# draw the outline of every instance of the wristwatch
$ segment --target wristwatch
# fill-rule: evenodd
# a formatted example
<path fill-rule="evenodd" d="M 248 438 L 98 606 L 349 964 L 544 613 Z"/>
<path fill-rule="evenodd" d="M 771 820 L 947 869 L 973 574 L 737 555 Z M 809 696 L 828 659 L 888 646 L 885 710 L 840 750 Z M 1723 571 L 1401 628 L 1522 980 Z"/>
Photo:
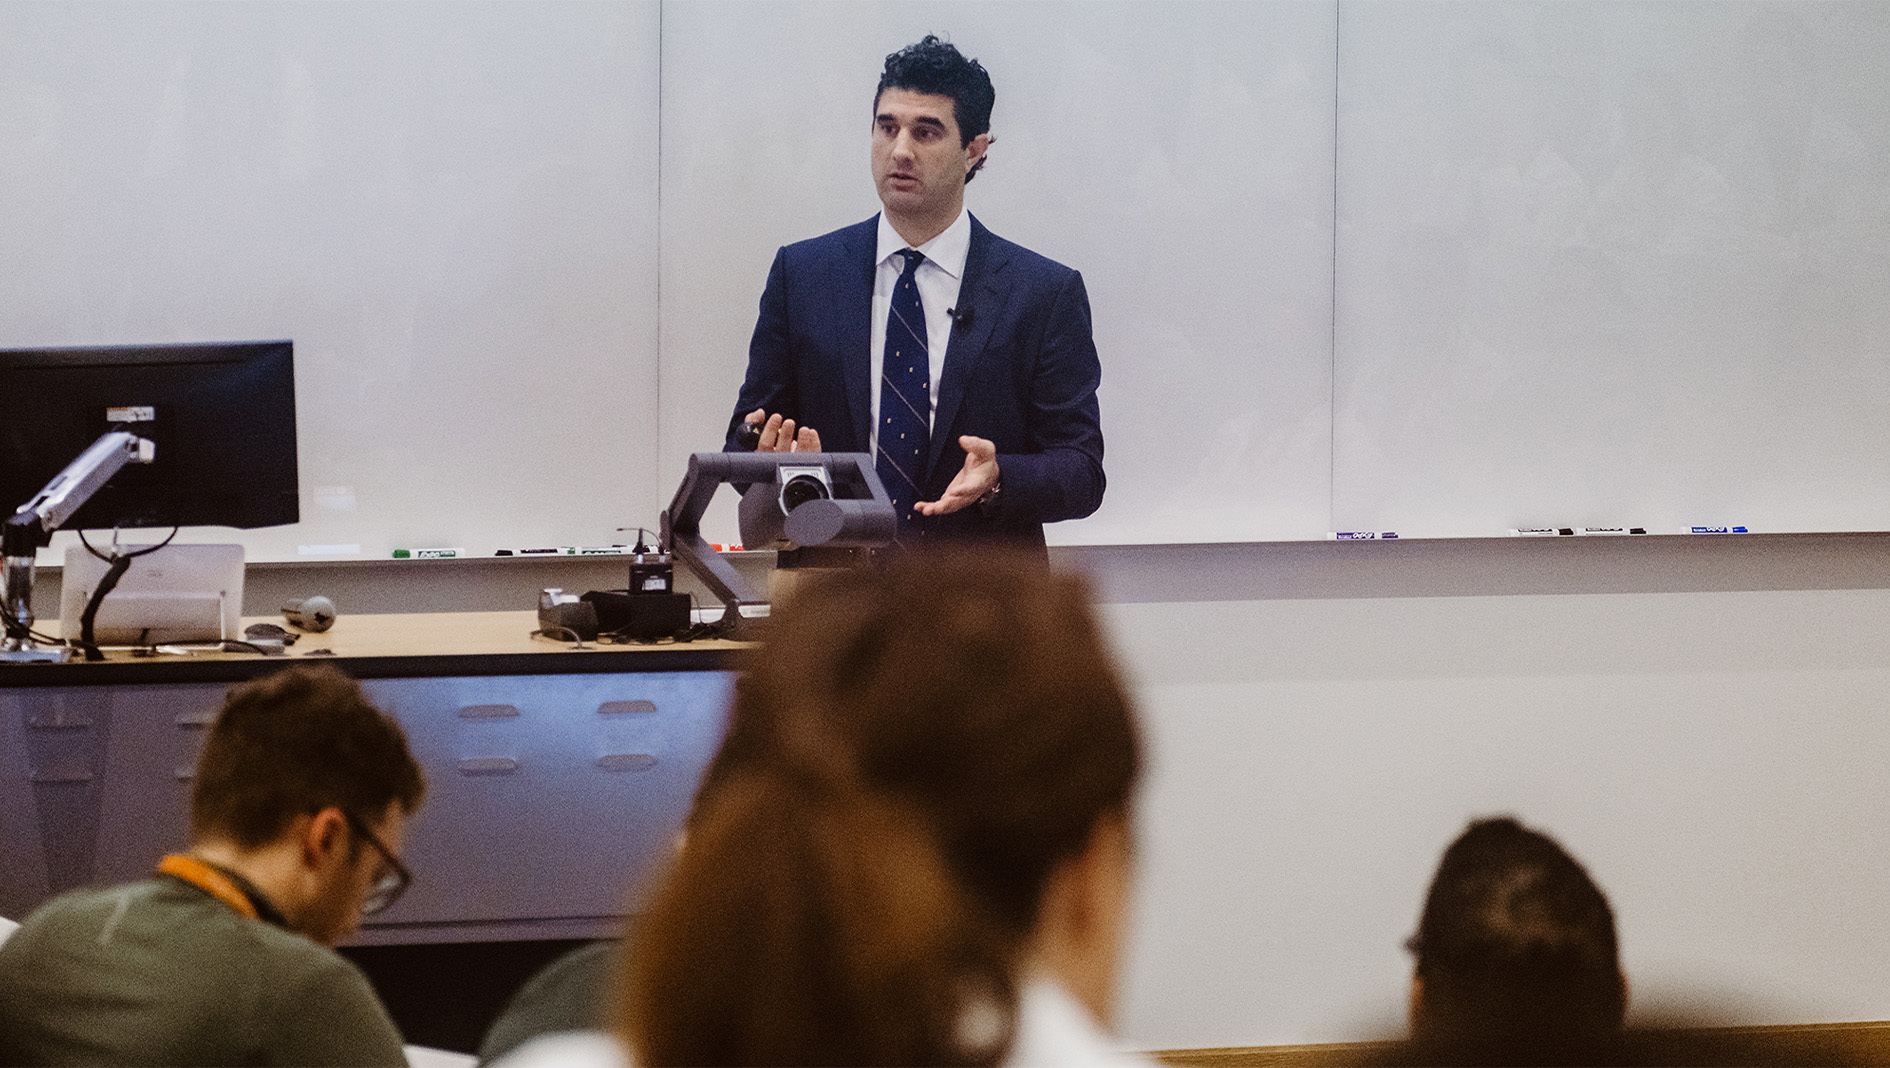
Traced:
<path fill-rule="evenodd" d="M 1000 506 L 1000 498 L 1002 485 L 1001 476 L 999 480 L 976 501 L 982 514 L 988 517 L 995 517 L 998 513 Z"/>

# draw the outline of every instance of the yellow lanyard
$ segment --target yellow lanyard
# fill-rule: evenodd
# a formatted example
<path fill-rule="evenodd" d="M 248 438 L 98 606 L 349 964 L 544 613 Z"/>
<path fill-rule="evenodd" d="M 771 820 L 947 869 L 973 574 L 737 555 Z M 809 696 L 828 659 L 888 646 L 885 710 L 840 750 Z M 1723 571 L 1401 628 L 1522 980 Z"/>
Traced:
<path fill-rule="evenodd" d="M 258 911 L 253 903 L 235 882 L 222 872 L 188 855 L 175 853 L 164 856 L 157 868 L 157 873 L 171 875 L 204 891 L 222 902 L 241 915 L 253 919 L 260 919 Z"/>

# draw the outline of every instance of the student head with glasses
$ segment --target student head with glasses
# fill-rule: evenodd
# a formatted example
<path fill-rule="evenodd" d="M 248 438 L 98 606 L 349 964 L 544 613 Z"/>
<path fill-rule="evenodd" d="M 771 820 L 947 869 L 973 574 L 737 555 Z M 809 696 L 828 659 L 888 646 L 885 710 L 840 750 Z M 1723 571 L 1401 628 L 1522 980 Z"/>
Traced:
<path fill-rule="evenodd" d="M 283 924 L 329 946 L 353 933 L 362 917 L 388 908 L 405 890 L 413 878 L 399 857 L 405 822 L 421 802 L 425 784 L 398 725 L 371 704 L 355 682 L 334 669 L 294 667 L 233 690 L 205 745 L 196 773 L 191 810 L 193 844 L 188 856 L 236 878 L 278 912 Z"/>
<path fill-rule="evenodd" d="M 192 787 L 190 845 L 160 861 L 152 878 L 113 885 L 79 887 L 41 904 L 0 948 L 0 1064 L 404 1064 L 402 1037 L 364 974 L 331 947 L 358 927 L 363 916 L 390 906 L 412 879 L 399 857 L 406 821 L 422 801 L 424 781 L 397 723 L 372 705 L 357 684 L 332 667 L 293 667 L 231 689 L 201 752 Z"/>

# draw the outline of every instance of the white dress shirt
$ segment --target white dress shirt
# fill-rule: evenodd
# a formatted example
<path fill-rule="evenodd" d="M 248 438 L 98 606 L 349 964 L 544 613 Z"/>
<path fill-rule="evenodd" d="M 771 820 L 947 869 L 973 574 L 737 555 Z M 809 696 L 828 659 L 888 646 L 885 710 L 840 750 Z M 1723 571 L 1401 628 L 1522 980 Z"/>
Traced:
<path fill-rule="evenodd" d="M 1083 1006 L 1060 984 L 1044 975 L 1029 976 L 1020 988 L 1017 1028 L 1011 1048 L 1002 1064 L 1016 1068 L 1157 1068 L 1152 1058 L 1126 1050 L 1100 1027 Z"/>
<path fill-rule="evenodd" d="M 951 310 L 956 306 L 969 247 L 971 217 L 963 208 L 955 221 L 939 234 L 916 249 L 926 257 L 914 276 L 925 315 L 929 364 L 929 424 L 936 409 L 939 384 L 952 326 Z M 871 392 L 872 415 L 869 449 L 876 457 L 883 358 L 893 289 L 904 270 L 905 260 L 897 253 L 910 247 L 881 213 L 878 220 L 876 271 L 872 302 L 871 366 L 874 370 Z"/>

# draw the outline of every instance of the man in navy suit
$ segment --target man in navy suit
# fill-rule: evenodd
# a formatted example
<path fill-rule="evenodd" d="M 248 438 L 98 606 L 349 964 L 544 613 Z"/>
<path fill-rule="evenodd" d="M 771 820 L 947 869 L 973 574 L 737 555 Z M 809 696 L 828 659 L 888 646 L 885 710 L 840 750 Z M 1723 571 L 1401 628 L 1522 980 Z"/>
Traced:
<path fill-rule="evenodd" d="M 871 452 L 888 490 L 901 505 L 900 542 L 989 537 L 1044 545 L 1042 523 L 1089 516 L 1099 505 L 1105 488 L 1097 388 L 1101 376 L 1085 289 L 1079 273 L 994 235 L 964 209 L 964 188 L 985 161 L 994 91 L 984 67 L 932 35 L 888 57 L 875 97 L 870 163 L 883 210 L 876 218 L 780 249 L 770 271 L 751 345 L 747 372 L 727 434 L 731 449 L 743 422 L 760 426 L 759 450 Z M 911 456 L 898 451 L 911 431 Z"/>

